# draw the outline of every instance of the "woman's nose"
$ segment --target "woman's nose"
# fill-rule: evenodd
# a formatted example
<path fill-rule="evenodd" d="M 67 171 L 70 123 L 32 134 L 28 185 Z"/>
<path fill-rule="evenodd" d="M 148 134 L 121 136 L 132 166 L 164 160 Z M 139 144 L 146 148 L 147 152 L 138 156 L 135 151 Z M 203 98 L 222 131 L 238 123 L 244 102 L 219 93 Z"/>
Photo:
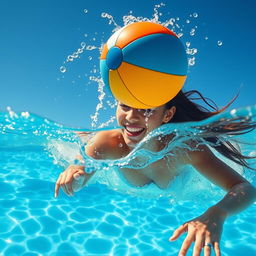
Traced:
<path fill-rule="evenodd" d="M 140 116 L 140 114 L 138 110 L 139 109 L 135 109 L 131 108 L 127 113 L 127 119 L 132 120 L 139 120 Z"/>

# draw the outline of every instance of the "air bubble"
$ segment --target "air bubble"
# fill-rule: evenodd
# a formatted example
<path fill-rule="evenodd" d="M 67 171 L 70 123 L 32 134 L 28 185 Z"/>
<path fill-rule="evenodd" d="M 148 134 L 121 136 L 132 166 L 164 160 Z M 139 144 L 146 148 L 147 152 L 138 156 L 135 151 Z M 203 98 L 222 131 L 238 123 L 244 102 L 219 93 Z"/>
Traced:
<path fill-rule="evenodd" d="M 198 14 L 197 13 L 193 13 L 193 17 L 196 18 L 198 17 Z"/>
<path fill-rule="evenodd" d="M 89 12 L 88 11 L 87 9 L 84 9 L 84 12 L 85 14 Z"/>

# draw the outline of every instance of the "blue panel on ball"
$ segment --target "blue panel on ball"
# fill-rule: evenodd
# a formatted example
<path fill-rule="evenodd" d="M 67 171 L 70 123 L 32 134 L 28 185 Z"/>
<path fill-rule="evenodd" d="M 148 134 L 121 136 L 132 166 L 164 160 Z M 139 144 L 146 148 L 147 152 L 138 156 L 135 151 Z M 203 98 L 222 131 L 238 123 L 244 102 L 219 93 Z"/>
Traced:
<path fill-rule="evenodd" d="M 107 54 L 106 59 L 106 63 L 109 69 L 116 70 L 121 64 L 123 60 L 123 56 L 122 51 L 119 47 L 113 46 L 115 47 L 110 48 Z"/>
<path fill-rule="evenodd" d="M 105 89 L 106 87 L 108 91 L 111 92 L 109 84 L 109 69 L 106 64 L 106 60 L 100 60 L 100 70 L 102 79 L 105 85 Z"/>
<path fill-rule="evenodd" d="M 186 53 L 184 47 L 179 38 L 168 34 L 158 33 L 145 36 L 134 41 L 123 48 L 123 61 L 127 62 L 131 64 L 161 72 L 176 75 L 187 75 L 187 58 Z"/>

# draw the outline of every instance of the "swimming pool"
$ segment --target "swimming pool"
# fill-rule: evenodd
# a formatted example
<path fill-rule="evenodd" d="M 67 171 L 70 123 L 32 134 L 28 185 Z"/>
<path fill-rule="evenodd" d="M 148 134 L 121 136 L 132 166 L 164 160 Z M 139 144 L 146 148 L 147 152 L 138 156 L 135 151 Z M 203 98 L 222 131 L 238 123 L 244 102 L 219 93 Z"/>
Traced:
<path fill-rule="evenodd" d="M 0 204 L 0 249 L 1 255 L 35 256 L 40 255 L 132 255 L 177 255 L 182 242 L 185 236 L 172 243 L 168 241 L 174 229 L 186 221 L 199 215 L 215 201 L 221 197 L 217 192 L 213 199 L 206 194 L 199 198 L 200 193 L 194 193 L 191 200 L 172 200 L 166 196 L 155 199 L 140 198 L 114 190 L 103 184 L 92 184 L 79 192 L 73 197 L 68 197 L 63 193 L 55 200 L 54 195 L 54 182 L 63 168 L 45 146 L 45 140 L 49 141 L 51 136 L 46 138 L 42 135 L 47 131 L 52 134 L 61 127 L 35 115 L 23 114 L 10 117 L 10 113 L 1 113 L 0 180 L 0 191 L 1 195 Z M 255 229 L 255 217 L 256 203 L 237 215 L 231 217 L 225 222 L 221 245 L 224 256 L 236 255 L 237 256 L 252 255 L 256 254 L 255 245 L 256 238 Z M 255 186 L 255 174 L 249 172 L 248 176 Z M 255 141 L 255 132 L 248 137 Z M 58 140 L 61 141 L 65 136 L 58 135 Z M 249 144 L 244 150 L 251 151 Z M 196 189 L 191 186 L 191 191 Z M 188 255 L 192 255 L 190 250 Z"/>

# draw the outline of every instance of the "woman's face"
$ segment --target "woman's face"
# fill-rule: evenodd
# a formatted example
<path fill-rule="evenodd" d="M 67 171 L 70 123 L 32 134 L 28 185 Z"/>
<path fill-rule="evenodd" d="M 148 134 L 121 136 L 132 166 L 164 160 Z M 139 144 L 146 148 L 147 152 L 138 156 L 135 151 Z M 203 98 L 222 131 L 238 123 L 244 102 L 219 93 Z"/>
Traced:
<path fill-rule="evenodd" d="M 175 112 L 175 106 L 169 110 L 166 109 L 164 105 L 162 106 L 151 109 L 136 109 L 128 106 L 119 102 L 118 104 L 116 113 L 118 124 L 123 127 L 122 132 L 125 143 L 131 148 L 135 147 L 137 143 L 141 141 L 147 134 L 164 123 L 167 123 L 172 117 Z"/>

